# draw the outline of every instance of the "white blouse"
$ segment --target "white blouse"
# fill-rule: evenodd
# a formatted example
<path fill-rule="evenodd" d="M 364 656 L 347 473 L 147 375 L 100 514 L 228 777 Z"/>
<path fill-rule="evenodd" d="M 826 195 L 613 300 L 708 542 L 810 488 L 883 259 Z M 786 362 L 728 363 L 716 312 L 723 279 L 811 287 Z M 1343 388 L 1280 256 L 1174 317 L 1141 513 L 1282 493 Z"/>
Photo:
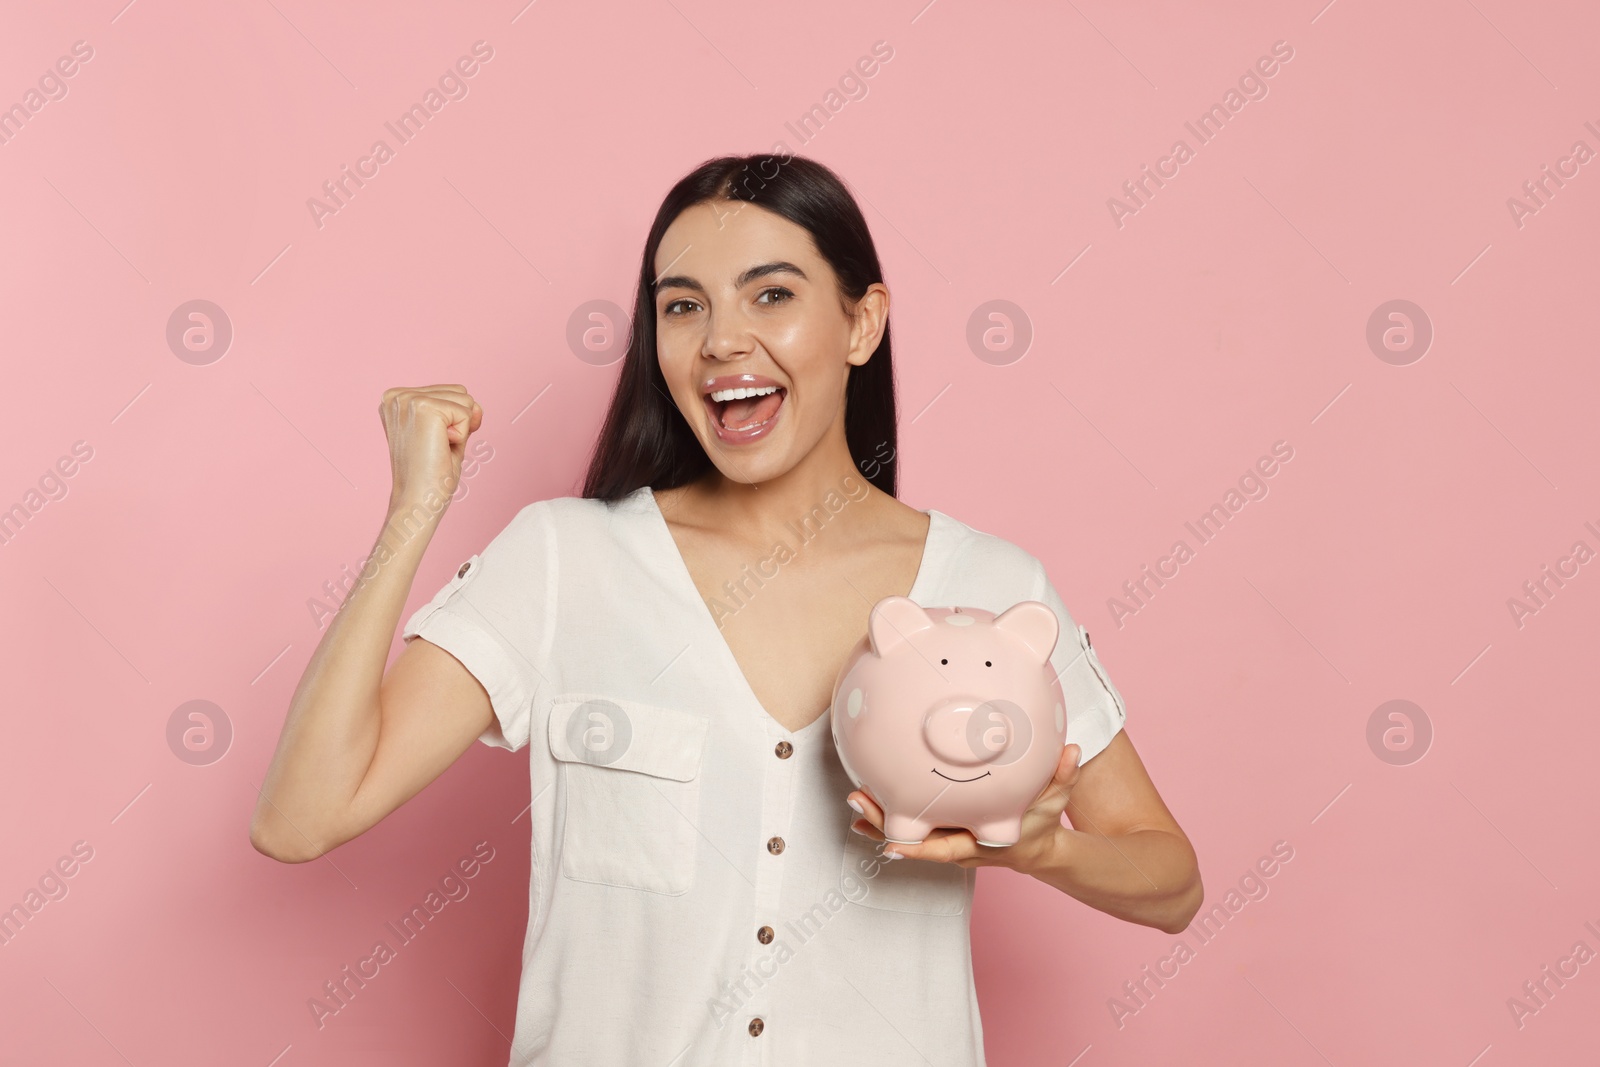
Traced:
<path fill-rule="evenodd" d="M 514 752 L 528 747 L 531 779 L 531 887 L 511 1065 L 751 1065 L 803 1067 L 909 1063 L 983 1065 L 982 1030 L 970 959 L 969 919 L 976 870 L 918 859 L 882 860 L 880 843 L 850 831 L 849 781 L 833 747 L 826 713 L 798 732 L 785 729 L 760 706 L 683 561 L 651 489 L 644 486 L 617 503 L 568 496 L 529 504 L 405 623 L 402 638 L 422 637 L 451 653 L 485 686 L 496 718 L 479 740 Z M 923 606 L 971 606 L 997 612 L 1028 598 L 1049 604 L 1063 624 L 1052 660 L 1067 699 L 1068 735 L 1086 762 L 1104 749 L 1124 723 L 1124 703 L 1035 558 L 1012 543 L 929 509 L 931 526 L 910 597 Z"/>

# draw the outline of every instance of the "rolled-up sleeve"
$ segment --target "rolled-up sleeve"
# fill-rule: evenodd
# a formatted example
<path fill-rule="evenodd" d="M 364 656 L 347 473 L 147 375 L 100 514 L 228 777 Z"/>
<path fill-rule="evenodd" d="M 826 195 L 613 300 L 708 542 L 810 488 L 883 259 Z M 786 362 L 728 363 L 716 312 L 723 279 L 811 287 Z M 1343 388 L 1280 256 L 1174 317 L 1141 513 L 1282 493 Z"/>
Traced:
<path fill-rule="evenodd" d="M 1080 765 L 1086 763 L 1106 748 L 1125 723 L 1125 708 L 1123 700 L 1089 642 L 1087 630 L 1075 622 L 1048 578 L 1043 565 L 1039 563 L 1033 598 L 1049 606 L 1056 613 L 1062 628 L 1051 656 L 1051 664 L 1059 679 L 1066 702 L 1067 716 L 1067 743 L 1077 743 L 1081 750 Z"/>
<path fill-rule="evenodd" d="M 524 507 L 484 549 L 459 564 L 447 583 L 406 621 L 401 636 L 406 641 L 419 636 L 450 653 L 482 684 L 491 701 L 494 720 L 478 739 L 491 746 L 516 751 L 528 743 L 533 704 L 547 676 L 557 592 L 557 551 L 549 507 L 542 501 Z"/>

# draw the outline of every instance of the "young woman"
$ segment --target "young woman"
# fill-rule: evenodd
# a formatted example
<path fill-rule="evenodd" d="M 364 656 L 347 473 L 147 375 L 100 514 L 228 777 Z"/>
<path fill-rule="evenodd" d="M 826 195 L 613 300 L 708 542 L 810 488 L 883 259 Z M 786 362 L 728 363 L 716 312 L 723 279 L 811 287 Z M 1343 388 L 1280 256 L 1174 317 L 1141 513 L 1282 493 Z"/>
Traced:
<path fill-rule="evenodd" d="M 799 156 L 712 159 L 681 180 L 664 199 L 644 246 L 629 345 L 582 495 L 530 503 L 403 625 L 404 650 L 385 676 L 385 660 L 417 569 L 455 484 L 483 409 L 460 384 L 386 390 L 380 409 L 394 466 L 389 515 L 364 582 L 326 632 L 296 691 L 250 832 L 257 849 L 284 862 L 305 862 L 364 832 L 438 776 L 475 740 L 530 755 L 532 879 L 512 1064 L 982 1064 L 982 1032 L 970 963 L 968 919 L 977 866 L 1011 866 L 1106 914 L 1175 933 L 1186 927 L 1203 897 L 1194 853 L 1123 731 L 1124 704 L 1036 558 L 1008 541 L 895 499 L 896 419 L 886 285 L 859 207 L 831 170 Z M 998 612 L 1024 599 L 1045 601 L 1062 623 L 1052 662 L 1068 700 L 1068 738 L 1054 776 L 1030 806 L 1016 845 L 981 846 L 967 830 L 937 830 L 921 844 L 885 844 L 880 808 L 844 775 L 826 723 L 834 680 L 878 599 L 905 594 L 923 606 L 972 606 Z"/>

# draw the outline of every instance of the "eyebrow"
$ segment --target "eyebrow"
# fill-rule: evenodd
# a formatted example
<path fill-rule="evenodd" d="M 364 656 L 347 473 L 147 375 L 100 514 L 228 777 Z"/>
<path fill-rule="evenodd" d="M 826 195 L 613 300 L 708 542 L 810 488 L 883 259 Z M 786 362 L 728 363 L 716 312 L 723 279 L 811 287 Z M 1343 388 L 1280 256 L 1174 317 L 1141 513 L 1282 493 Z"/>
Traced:
<path fill-rule="evenodd" d="M 735 288 L 742 288 L 754 280 L 777 273 L 791 273 L 804 280 L 809 280 L 803 271 L 796 265 L 787 261 L 775 261 L 751 267 L 740 273 L 734 280 Z M 704 293 L 705 289 L 695 278 L 685 275 L 669 275 L 658 278 L 654 285 L 656 291 L 666 288 L 682 288 Z"/>

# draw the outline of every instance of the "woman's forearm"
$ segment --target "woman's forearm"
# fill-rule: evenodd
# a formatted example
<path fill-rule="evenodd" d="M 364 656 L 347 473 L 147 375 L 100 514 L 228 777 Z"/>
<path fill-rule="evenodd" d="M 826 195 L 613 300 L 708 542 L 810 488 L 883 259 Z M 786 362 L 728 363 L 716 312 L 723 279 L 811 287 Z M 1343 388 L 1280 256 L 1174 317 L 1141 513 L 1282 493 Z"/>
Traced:
<path fill-rule="evenodd" d="M 1063 824 L 1048 850 L 1021 870 L 1090 906 L 1125 920 L 1176 934 L 1186 928 L 1198 910 L 1204 895 L 1194 850 L 1182 836 L 1161 830 L 1141 830 L 1113 837 L 1076 830 Z"/>

